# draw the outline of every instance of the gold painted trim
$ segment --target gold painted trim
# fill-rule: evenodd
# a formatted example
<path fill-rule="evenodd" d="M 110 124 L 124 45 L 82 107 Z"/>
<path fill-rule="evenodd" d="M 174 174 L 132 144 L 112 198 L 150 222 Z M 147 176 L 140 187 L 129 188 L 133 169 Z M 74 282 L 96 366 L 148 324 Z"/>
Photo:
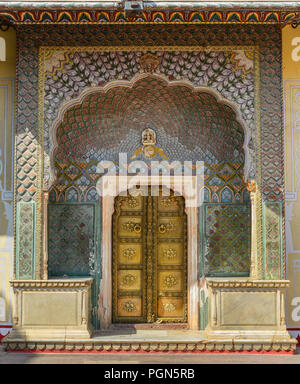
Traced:
<path fill-rule="evenodd" d="M 68 53 L 72 52 L 93 51 L 91 52 L 98 51 L 143 51 L 143 50 L 151 52 L 160 51 L 224 51 L 245 50 L 249 50 L 254 52 L 259 49 L 259 46 L 253 45 L 229 46 L 231 45 L 223 46 L 216 46 L 212 45 L 208 46 L 166 46 L 143 45 L 139 46 L 40 46 L 40 54 L 44 51 L 48 54 L 54 51 L 67 51 Z"/>

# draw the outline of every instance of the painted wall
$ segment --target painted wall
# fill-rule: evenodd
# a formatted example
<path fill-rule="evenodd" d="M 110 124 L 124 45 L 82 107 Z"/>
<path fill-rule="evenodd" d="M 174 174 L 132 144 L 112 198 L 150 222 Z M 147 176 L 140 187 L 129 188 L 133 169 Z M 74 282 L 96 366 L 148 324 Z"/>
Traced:
<path fill-rule="evenodd" d="M 286 235 L 287 277 L 291 282 L 287 295 L 287 326 L 294 337 L 298 336 L 300 341 L 300 239 L 299 235 L 300 227 L 300 169 L 299 163 L 300 157 L 300 27 L 295 29 L 290 26 L 286 26 L 282 32 L 283 68 L 284 96 L 285 120 L 285 171 L 286 191 L 285 195 Z"/>
<path fill-rule="evenodd" d="M 11 309 L 10 305 L 11 299 L 11 291 L 9 285 L 9 281 L 12 276 L 13 265 L 12 261 L 13 239 L 13 156 L 14 130 L 14 105 L 15 83 L 16 51 L 16 33 L 11 27 L 7 32 L 0 32 L 0 340 L 6 335 L 11 326 Z"/>

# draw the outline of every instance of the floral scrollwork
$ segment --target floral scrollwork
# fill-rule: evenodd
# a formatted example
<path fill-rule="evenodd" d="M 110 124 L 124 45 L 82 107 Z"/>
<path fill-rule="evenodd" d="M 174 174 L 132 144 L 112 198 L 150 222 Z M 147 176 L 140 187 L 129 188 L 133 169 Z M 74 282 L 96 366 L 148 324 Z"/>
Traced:
<path fill-rule="evenodd" d="M 133 302 L 129 301 L 126 301 L 123 305 L 123 309 L 127 312 L 134 312 L 136 310 L 136 306 Z"/>
<path fill-rule="evenodd" d="M 172 274 L 168 275 L 164 278 L 164 285 L 169 288 L 171 288 L 175 286 L 178 282 L 178 280 L 176 276 Z"/>
<path fill-rule="evenodd" d="M 163 305 L 163 309 L 167 312 L 172 312 L 176 310 L 176 305 L 173 303 L 164 303 Z"/>

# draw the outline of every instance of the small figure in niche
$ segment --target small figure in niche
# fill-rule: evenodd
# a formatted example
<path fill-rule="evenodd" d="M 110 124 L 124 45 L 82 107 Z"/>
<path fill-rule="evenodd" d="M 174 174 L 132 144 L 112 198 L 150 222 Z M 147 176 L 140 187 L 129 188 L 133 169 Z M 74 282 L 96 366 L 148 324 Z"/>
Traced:
<path fill-rule="evenodd" d="M 131 160 L 137 158 L 138 155 L 142 153 L 146 158 L 152 158 L 158 155 L 166 159 L 168 159 L 168 157 L 167 157 L 162 149 L 156 146 L 156 134 L 154 130 L 150 128 L 146 128 L 142 133 L 142 147 L 140 147 L 135 151 L 134 155 L 130 158 Z"/>

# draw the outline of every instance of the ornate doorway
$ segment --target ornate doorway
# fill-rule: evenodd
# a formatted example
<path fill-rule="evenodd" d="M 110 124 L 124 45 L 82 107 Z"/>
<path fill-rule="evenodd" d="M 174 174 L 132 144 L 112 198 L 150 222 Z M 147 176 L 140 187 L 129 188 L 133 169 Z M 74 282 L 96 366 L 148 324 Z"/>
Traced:
<path fill-rule="evenodd" d="M 115 200 L 115 211 L 113 217 L 113 268 L 112 272 L 113 308 L 113 323 L 187 323 L 187 220 L 184 208 L 184 198 L 180 196 L 174 196 L 174 192 L 160 188 L 156 196 L 152 196 L 149 188 L 147 197 L 141 195 L 135 196 L 118 196 Z"/>

